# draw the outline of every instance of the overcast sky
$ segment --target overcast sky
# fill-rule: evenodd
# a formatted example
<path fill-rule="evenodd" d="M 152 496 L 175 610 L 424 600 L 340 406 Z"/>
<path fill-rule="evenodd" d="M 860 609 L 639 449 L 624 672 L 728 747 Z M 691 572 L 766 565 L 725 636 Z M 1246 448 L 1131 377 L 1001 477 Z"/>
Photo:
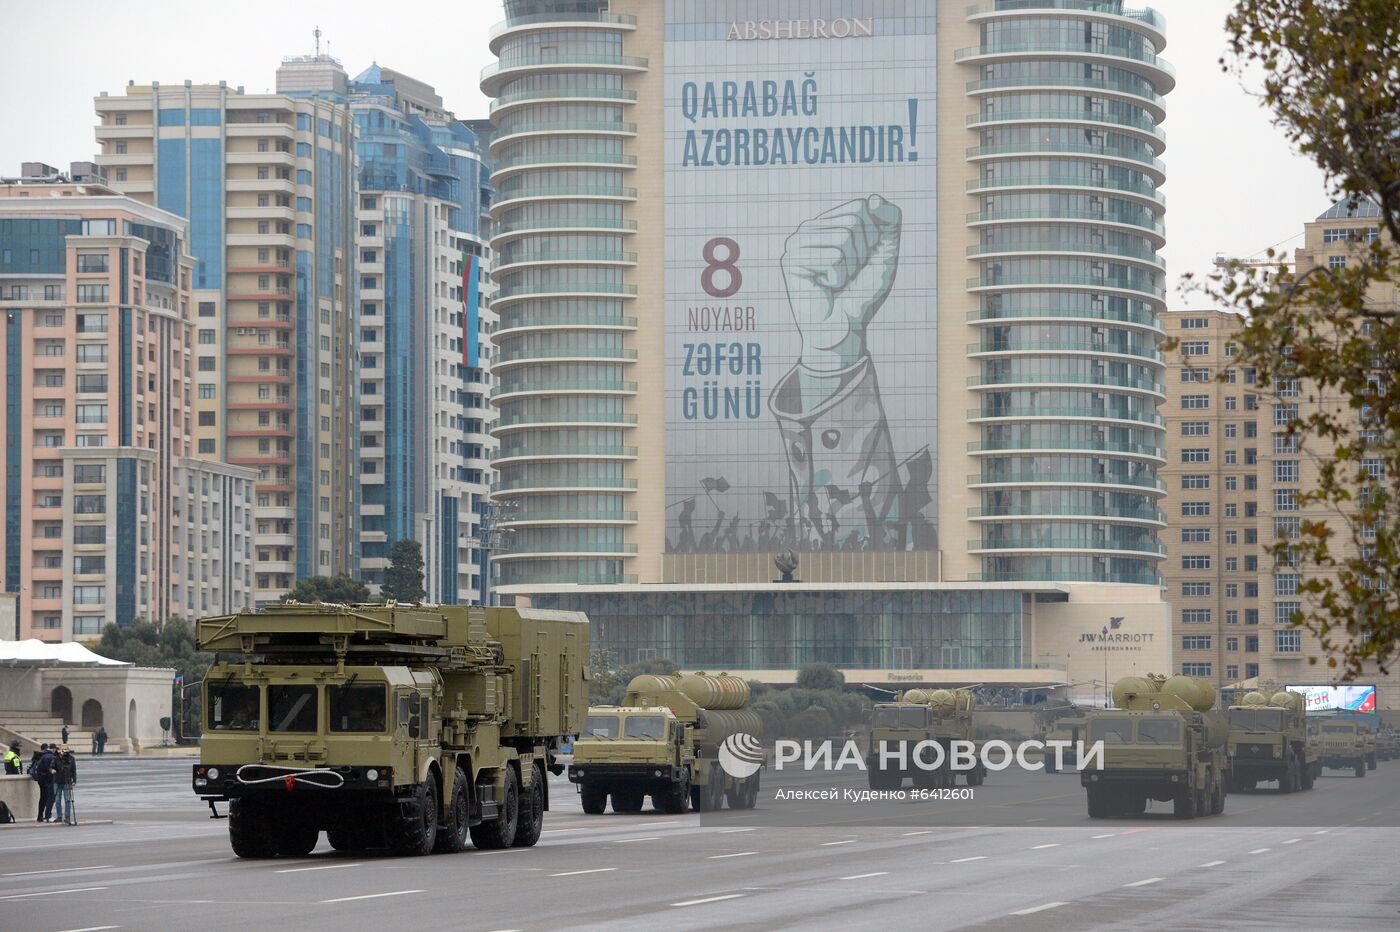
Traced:
<path fill-rule="evenodd" d="M 485 117 L 488 103 L 476 87 L 480 69 L 490 61 L 486 31 L 503 16 L 498 0 L 398 0 L 387 6 L 380 0 L 239 0 L 235 3 L 146 0 L 138 15 L 39 12 L 40 8 L 14 0 L 0 0 L 0 20 L 5 32 L 5 54 L 0 57 L 0 174 L 17 174 L 21 160 L 39 160 L 65 168 L 70 161 L 91 158 L 94 151 L 92 97 L 103 90 L 115 94 L 130 81 L 243 84 L 249 92 L 271 91 L 281 56 L 312 53 L 314 26 L 352 76 L 374 61 L 433 84 L 459 118 Z M 1215 253 L 1249 256 L 1283 241 L 1292 248 L 1303 226 L 1329 205 L 1321 175 L 1311 162 L 1293 152 L 1255 100 L 1217 66 L 1225 45 L 1223 23 L 1230 0 L 1149 0 L 1167 18 L 1169 43 L 1164 55 L 1176 68 L 1179 84 L 1167 100 L 1167 259 L 1170 307 L 1203 306 L 1200 296 L 1182 298 L 1176 285 L 1183 272 L 1209 273 Z M 964 8 L 969 0 L 941 0 Z"/>

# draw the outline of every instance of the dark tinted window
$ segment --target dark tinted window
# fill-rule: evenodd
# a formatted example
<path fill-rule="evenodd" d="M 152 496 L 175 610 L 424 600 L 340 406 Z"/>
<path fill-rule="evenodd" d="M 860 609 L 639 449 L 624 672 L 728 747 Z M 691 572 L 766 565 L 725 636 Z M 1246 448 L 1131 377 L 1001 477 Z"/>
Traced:
<path fill-rule="evenodd" d="M 333 732 L 356 732 L 381 733 L 386 730 L 386 690 L 382 683 L 327 687 L 329 714 L 329 730 Z"/>
<path fill-rule="evenodd" d="M 1181 723 L 1178 719 L 1154 718 L 1139 719 L 1137 734 L 1139 744 L 1176 744 L 1180 742 L 1181 734 Z"/>
<path fill-rule="evenodd" d="M 1091 720 L 1089 727 L 1089 738 L 1090 742 L 1102 741 L 1106 743 L 1131 743 L 1132 722 L 1127 718 L 1098 718 Z"/>
<path fill-rule="evenodd" d="M 208 687 L 207 725 L 211 729 L 240 730 L 257 730 L 259 713 L 259 689 L 255 686 L 248 686 L 235 682 L 211 682 Z"/>
<path fill-rule="evenodd" d="M 268 700 L 269 732 L 315 732 L 317 728 L 317 712 L 316 687 L 307 685 L 270 685 L 267 690 Z"/>

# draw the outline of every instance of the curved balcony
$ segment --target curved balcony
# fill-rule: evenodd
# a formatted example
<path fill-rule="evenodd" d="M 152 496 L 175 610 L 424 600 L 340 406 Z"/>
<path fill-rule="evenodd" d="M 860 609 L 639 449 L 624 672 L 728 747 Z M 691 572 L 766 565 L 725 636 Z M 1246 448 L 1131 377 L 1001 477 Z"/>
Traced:
<path fill-rule="evenodd" d="M 1074 14 L 1081 18 L 1111 23 L 1133 29 L 1152 40 L 1159 49 L 1166 44 L 1165 19 L 1159 12 L 1150 8 L 1134 9 L 1121 7 L 1117 11 L 1106 9 L 1104 0 L 998 0 L 994 3 L 969 8 L 969 18 L 973 21 L 1003 18 L 1052 15 L 1056 13 Z"/>
<path fill-rule="evenodd" d="M 513 366 L 531 363 L 592 362 L 602 360 L 626 364 L 635 362 L 639 356 L 636 349 L 606 349 L 586 347 L 555 351 L 525 350 L 511 352 L 501 349 L 492 363 L 497 370 L 509 365 Z"/>
<path fill-rule="evenodd" d="M 539 427 L 556 428 L 597 428 L 628 429 L 636 426 L 638 422 L 637 414 L 616 414 L 583 416 L 579 415 L 554 415 L 528 414 L 514 415 L 503 413 L 490 425 L 490 430 L 493 435 L 505 431 Z"/>
<path fill-rule="evenodd" d="M 499 467 L 508 464 L 537 461 L 635 460 L 639 454 L 637 446 L 613 445 L 609 446 L 566 447 L 549 446 L 545 447 L 517 447 L 506 450 L 496 450 L 492 460 L 493 464 Z"/>
<path fill-rule="evenodd" d="M 494 400 L 517 396 L 570 395 L 576 394 L 599 395 L 627 395 L 636 394 L 638 384 L 634 381 L 591 379 L 573 379 L 571 380 L 543 380 L 506 384 L 499 384 L 491 388 L 490 398 Z"/>
<path fill-rule="evenodd" d="M 1148 360 L 1165 365 L 1165 355 L 1156 349 L 1145 351 L 1099 343 L 1070 341 L 1044 342 L 1039 341 L 1026 343 L 1001 341 L 968 344 L 966 350 L 969 356 L 1041 355 L 1063 353 L 1088 353 L 1098 356 L 1129 356 L 1133 361 Z"/>
<path fill-rule="evenodd" d="M 623 220 L 600 218 L 556 221 L 555 225 L 545 225 L 549 221 L 537 220 L 520 221 L 516 224 L 499 224 L 493 233 L 492 242 L 523 237 L 530 234 L 539 235 L 570 233 L 614 233 L 629 234 L 637 232 L 637 222 L 633 220 Z"/>
<path fill-rule="evenodd" d="M 1106 473 L 1054 473 L 1041 471 L 1029 472 L 1016 470 L 1010 471 L 993 470 L 967 475 L 968 487 L 984 488 L 989 487 L 1003 488 L 1012 487 L 1074 487 L 1089 485 L 1144 491 L 1148 494 L 1165 495 L 1167 490 L 1164 482 L 1155 476 L 1125 476 Z"/>
<path fill-rule="evenodd" d="M 1115 67 L 1137 74 L 1153 83 L 1154 89 L 1163 94 L 1169 93 L 1176 86 L 1175 69 L 1169 62 L 1150 52 L 1121 46 L 1095 46 L 1081 42 L 1058 41 L 1049 38 L 1036 42 L 994 42 L 955 51 L 954 60 L 959 64 L 980 66 L 1011 61 L 1068 61 Z"/>
<path fill-rule="evenodd" d="M 488 33 L 489 46 L 492 54 L 498 54 L 501 41 L 507 37 L 533 31 L 560 28 L 596 28 L 614 30 L 635 30 L 637 21 L 635 16 L 596 11 L 576 11 L 558 10 L 546 13 L 530 14 L 512 17 L 492 26 Z"/>
<path fill-rule="evenodd" d="M 974 211 L 966 215 L 968 225 L 974 227 L 996 223 L 1022 223 L 1044 221 L 1066 221 L 1123 230 L 1135 234 L 1145 233 L 1160 245 L 1165 245 L 1165 226 L 1154 214 L 1151 219 L 1138 221 L 1084 209 L 1044 207 Z"/>
<path fill-rule="evenodd" d="M 508 563 L 501 567 L 501 574 L 494 589 L 503 594 L 520 594 L 529 595 L 535 586 L 552 584 L 565 585 L 635 585 L 639 578 L 636 574 L 629 574 L 618 572 L 597 572 L 581 567 L 577 574 L 542 573 L 529 572 L 527 579 L 513 581 L 515 567 Z"/>
<path fill-rule="evenodd" d="M 604 153 L 583 152 L 579 153 L 527 153 L 503 158 L 495 162 L 492 169 L 492 179 L 499 182 L 517 173 L 537 169 L 582 168 L 605 168 L 619 170 L 631 170 L 636 168 L 637 160 L 635 156 Z"/>
<path fill-rule="evenodd" d="M 1158 185 L 1165 183 L 1166 177 L 1165 164 L 1159 159 L 1147 154 L 1119 149 L 1110 149 L 1102 146 L 1074 145 L 1050 142 L 1009 145 L 986 145 L 970 147 L 965 151 L 969 161 L 983 161 L 992 159 L 1032 155 L 1087 159 L 1112 162 L 1152 175 Z"/>
<path fill-rule="evenodd" d="M 561 251 L 519 250 L 511 254 L 508 261 L 499 261 L 492 269 L 493 279 L 500 280 L 507 272 L 530 267 L 548 267 L 582 265 L 636 266 L 637 254 L 633 252 L 606 250 L 567 250 Z"/>
<path fill-rule="evenodd" d="M 1033 408 L 976 408 L 967 410 L 967 419 L 974 422 L 1031 421 L 1046 419 L 1076 419 L 1126 422 L 1135 426 L 1143 424 L 1165 429 L 1165 420 L 1159 415 L 1148 415 L 1130 412 L 1117 412 L 1079 407 L 1048 407 L 1040 406 Z"/>
<path fill-rule="evenodd" d="M 1098 247 L 1089 244 L 1062 242 L 1057 243 L 1047 242 L 1039 244 L 1015 243 L 980 243 L 968 247 L 966 253 L 969 258 L 985 258 L 1055 256 L 1092 259 L 1103 257 L 1134 263 L 1152 270 L 1165 271 L 1165 260 L 1151 252 L 1130 250 L 1124 247 L 1106 244 Z"/>
<path fill-rule="evenodd" d="M 1165 463 L 1165 451 L 1160 447 L 1144 444 L 1105 439 L 1095 442 L 1076 440 L 1054 441 L 1028 440 L 1024 441 L 987 439 L 968 443 L 967 451 L 976 456 L 1010 452 L 1033 453 L 1044 453 L 1088 451 L 1107 454 L 1119 454 Z"/>
<path fill-rule="evenodd" d="M 1128 311 L 1117 313 L 1106 308 L 1098 310 L 1086 308 L 1068 308 L 1061 310 L 1048 310 L 1019 308 L 992 310 L 984 308 L 968 312 L 967 321 L 975 325 L 1002 325 L 1012 321 L 1028 323 L 1053 322 L 1063 320 L 1089 320 L 1120 324 L 1148 330 L 1155 334 L 1165 335 L 1157 314 Z"/>
<path fill-rule="evenodd" d="M 1075 570 L 1059 567 L 1049 572 L 1035 574 L 1023 571 L 1019 572 L 994 570 L 969 574 L 969 580 L 987 582 L 1021 582 L 1041 579 L 1057 582 L 1090 582 L 1160 586 L 1163 580 L 1159 574 L 1151 573 L 1096 572 L 1088 570 Z"/>
<path fill-rule="evenodd" d="M 568 545 L 568 549 L 539 547 L 528 549 L 514 549 L 507 551 L 498 551 L 493 554 L 492 560 L 502 561 L 525 558 L 566 558 L 582 556 L 595 557 L 616 557 L 623 558 L 634 555 L 638 552 L 637 544 L 611 544 Z"/>
<path fill-rule="evenodd" d="M 580 312 L 564 320 L 556 315 L 540 315 L 518 314 L 503 316 L 497 330 L 491 335 L 493 341 L 499 344 L 500 338 L 517 336 L 532 332 L 585 331 L 636 331 L 638 324 L 638 318 L 618 315 L 588 314 Z"/>
<path fill-rule="evenodd" d="M 519 55 L 493 63 L 483 68 L 480 74 L 480 89 L 487 97 L 493 97 L 508 82 L 524 75 L 565 71 L 578 72 L 637 74 L 645 72 L 649 64 L 646 58 L 618 55 L 594 55 L 560 48 L 557 53 L 549 55 Z"/>
<path fill-rule="evenodd" d="M 1087 90 L 1104 97 L 1122 101 L 1140 107 L 1149 112 L 1159 122 L 1166 119 L 1165 98 L 1153 90 L 1107 78 L 1079 78 L 1068 76 L 1044 77 L 1008 77 L 969 81 L 966 85 L 966 95 L 972 97 L 989 96 L 1010 91 L 1051 92 L 1070 90 Z"/>
<path fill-rule="evenodd" d="M 504 474 L 493 487 L 495 492 L 511 492 L 517 495 L 564 491 L 571 492 L 588 491 L 609 492 L 616 491 L 629 492 L 637 489 L 637 480 L 628 478 L 576 480 L 560 479 L 547 481 L 531 477 L 513 478 Z"/>
<path fill-rule="evenodd" d="M 526 137 L 541 135 L 552 136 L 599 136 L 636 137 L 636 124 L 625 122 L 570 120 L 543 122 L 521 121 L 499 131 L 490 141 L 490 148 L 492 152 Z"/>
<path fill-rule="evenodd" d="M 517 207 L 524 203 L 547 202 L 565 200 L 616 202 L 628 203 L 637 200 L 636 188 L 610 185 L 573 185 L 569 186 L 555 186 L 523 187 L 519 190 L 499 191 L 499 199 L 491 205 L 491 216 L 496 219 L 507 209 Z"/>
<path fill-rule="evenodd" d="M 1108 126 L 1135 134 L 1157 148 L 1158 155 L 1167 148 L 1165 132 L 1150 119 L 1134 119 L 1110 112 L 1094 113 L 1078 110 L 1027 110 L 1023 111 L 987 112 L 967 115 L 966 122 L 970 128 L 978 128 L 991 125 L 1058 124 L 1096 126 Z"/>
<path fill-rule="evenodd" d="M 636 298 L 638 291 L 637 286 L 619 283 L 536 283 L 498 290 L 492 301 L 493 307 L 500 308 L 519 301 L 537 298 L 581 297 L 604 297 L 628 300 Z"/>
<path fill-rule="evenodd" d="M 607 88 L 571 87 L 558 89 L 540 89 L 504 94 L 491 101 L 489 115 L 494 118 L 509 110 L 538 103 L 548 103 L 552 104 L 573 102 L 584 103 L 601 102 L 627 105 L 636 104 L 638 92 L 619 88 Z"/>
<path fill-rule="evenodd" d="M 616 525 L 635 524 L 638 519 L 637 512 L 633 511 L 602 509 L 530 509 L 515 512 L 510 518 L 498 521 L 495 526 L 508 527 L 585 525 Z"/>
<path fill-rule="evenodd" d="M 1005 379 L 981 374 L 968 377 L 967 386 L 974 390 L 1001 390 L 1007 387 L 1032 387 L 1043 388 L 1072 387 L 1082 385 L 1094 385 L 1126 391 L 1136 391 L 1165 400 L 1164 384 L 1152 380 L 1128 377 L 1114 380 L 1107 376 L 1096 378 L 1058 374 L 1052 374 L 1039 378 L 1010 373 Z"/>
<path fill-rule="evenodd" d="M 1160 286 L 1141 285 L 1097 277 L 1036 275 L 1038 276 L 1002 276 L 992 279 L 978 277 L 967 280 L 968 291 L 976 292 L 1015 289 L 1050 289 L 1064 287 L 1102 292 L 1112 292 L 1131 297 L 1149 296 L 1165 305 L 1165 289 Z"/>
<path fill-rule="evenodd" d="M 1136 543 L 1112 541 L 1087 541 L 1072 538 L 1035 538 L 1015 540 L 994 539 L 969 540 L 968 545 L 970 553 L 993 553 L 1011 551 L 1027 551 L 1034 552 L 1050 549 L 1068 552 L 1081 552 L 1104 553 L 1160 559 L 1165 559 L 1165 548 L 1159 543 Z"/>
<path fill-rule="evenodd" d="M 1138 184 L 1107 178 L 1097 183 L 1084 177 L 1069 175 L 1037 174 L 1014 177 L 977 178 L 967 182 L 966 188 L 969 193 L 1002 192 L 1021 190 L 1041 190 L 1070 191 L 1076 193 L 1095 193 L 1106 191 L 1137 198 L 1166 209 L 1166 197 L 1152 184 Z"/>

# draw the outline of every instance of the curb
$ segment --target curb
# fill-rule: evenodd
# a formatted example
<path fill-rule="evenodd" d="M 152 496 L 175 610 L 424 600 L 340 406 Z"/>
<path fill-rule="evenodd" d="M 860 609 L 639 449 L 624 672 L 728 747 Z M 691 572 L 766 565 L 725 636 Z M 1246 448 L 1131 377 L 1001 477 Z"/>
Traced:
<path fill-rule="evenodd" d="M 40 830 L 45 829 L 56 829 L 70 827 L 82 827 L 96 825 L 110 825 L 114 824 L 113 820 L 81 820 L 77 826 L 68 826 L 61 822 L 53 823 L 41 823 L 36 821 L 20 819 L 14 823 L 0 824 L 0 832 L 30 829 Z"/>

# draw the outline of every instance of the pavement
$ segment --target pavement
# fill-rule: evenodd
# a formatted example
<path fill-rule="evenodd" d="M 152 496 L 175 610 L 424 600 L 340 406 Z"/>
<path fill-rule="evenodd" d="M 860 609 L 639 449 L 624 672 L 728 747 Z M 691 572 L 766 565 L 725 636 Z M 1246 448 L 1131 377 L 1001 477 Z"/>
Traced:
<path fill-rule="evenodd" d="M 1383 763 L 1364 780 L 1326 775 L 1310 793 L 1231 795 L 1224 815 L 1178 823 L 1154 809 L 1137 820 L 1088 820 L 1077 775 L 1000 773 L 976 790 L 989 815 L 1017 810 L 1016 799 L 1036 802 L 1022 825 L 1001 816 L 984 825 L 923 827 L 916 823 L 785 828 L 766 825 L 727 827 L 724 819 L 656 814 L 584 816 L 568 782 L 556 778 L 544 836 L 535 848 L 409 858 L 340 855 L 324 843 L 308 858 L 240 862 L 229 851 L 226 825 L 190 794 L 188 760 L 95 760 L 83 772 L 76 799 L 81 818 L 112 820 L 112 824 L 6 834 L 0 845 L 0 928 L 29 930 L 189 929 L 216 930 L 421 928 L 516 929 L 646 929 L 897 928 L 986 930 L 1301 928 L 1394 929 L 1400 926 L 1400 884 L 1394 866 L 1400 835 L 1395 811 L 1400 805 L 1400 763 Z"/>

